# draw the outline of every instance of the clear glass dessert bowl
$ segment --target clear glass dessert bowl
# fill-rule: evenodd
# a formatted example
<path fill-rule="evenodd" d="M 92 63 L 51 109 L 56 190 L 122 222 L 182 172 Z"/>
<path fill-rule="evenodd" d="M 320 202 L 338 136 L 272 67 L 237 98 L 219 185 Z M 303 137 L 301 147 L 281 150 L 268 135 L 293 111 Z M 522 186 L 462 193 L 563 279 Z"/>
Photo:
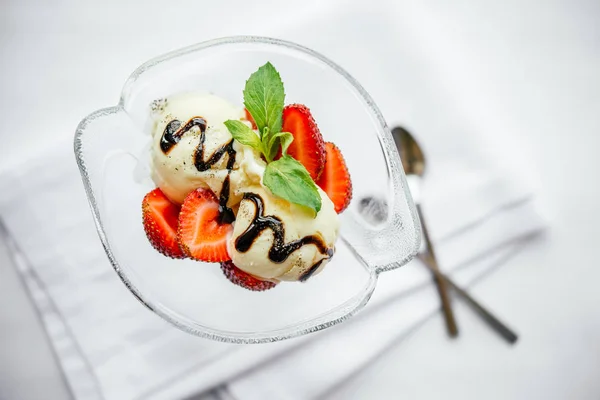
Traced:
<path fill-rule="evenodd" d="M 137 69 L 126 82 L 118 105 L 96 111 L 80 122 L 75 135 L 75 153 L 99 235 L 112 266 L 126 286 L 146 307 L 184 331 L 215 340 L 240 343 L 254 343 L 276 341 L 323 329 L 347 319 L 366 304 L 375 288 L 380 273 L 403 266 L 416 254 L 420 241 L 418 221 L 393 140 L 380 111 L 366 91 L 344 70 L 318 53 L 293 43 L 263 37 L 229 37 L 210 41 L 176 51 L 148 61 Z M 306 282 L 284 282 L 266 292 L 253 292 L 234 285 L 225 277 L 217 264 L 166 258 L 151 247 L 142 225 L 141 200 L 155 186 L 150 177 L 149 160 L 151 103 L 181 92 L 208 91 L 241 105 L 243 84 L 250 73 L 268 61 L 276 66 L 285 82 L 286 103 L 302 103 L 310 108 L 325 140 L 335 142 L 345 157 L 353 182 L 353 202 L 340 216 L 340 236 L 336 244 L 336 254 L 323 271 Z M 387 207 L 385 220 L 370 218 L 361 207 L 361 199 L 369 197 L 384 199 Z"/>

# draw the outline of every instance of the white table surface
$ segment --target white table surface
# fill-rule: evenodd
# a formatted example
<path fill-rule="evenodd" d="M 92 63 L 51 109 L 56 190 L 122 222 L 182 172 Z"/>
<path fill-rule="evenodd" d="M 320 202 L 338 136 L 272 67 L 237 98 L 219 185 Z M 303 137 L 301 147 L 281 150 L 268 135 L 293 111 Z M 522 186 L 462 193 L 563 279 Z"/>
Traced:
<path fill-rule="evenodd" d="M 537 177 L 535 189 L 551 226 L 547 233 L 524 248 L 497 271 L 473 288 L 471 292 L 520 333 L 518 345 L 510 347 L 500 340 L 460 301 L 455 302 L 461 333 L 459 340 L 446 339 L 441 316 L 433 319 L 392 348 L 376 362 L 329 394 L 330 399 L 440 398 L 491 399 L 600 399 L 600 264 L 597 257 L 600 234 L 600 28 L 600 3 L 596 1 L 471 2 L 464 0 L 441 12 L 460 29 L 467 23 L 481 31 L 480 37 L 465 36 L 464 46 L 495 46 L 501 56 L 489 71 L 506 71 L 490 80 L 484 90 L 509 103 L 523 140 L 512 144 L 528 156 Z M 115 103 L 122 83 L 135 66 L 153 55 L 181 46 L 176 39 L 155 43 L 143 40 L 145 32 L 168 18 L 182 17 L 163 1 L 163 10 L 148 8 L 135 33 L 129 24 L 131 20 L 115 13 L 124 9 L 129 17 L 137 13 L 134 2 L 110 2 L 82 3 L 4 0 L 0 4 L 0 138 L 2 142 L 0 166 L 8 165 L 12 156 L 53 139 L 49 132 L 72 132 L 80 117 L 95 109 Z M 0 248 L 0 399 L 67 399 L 68 393 L 40 323 L 4 248 Z M 99 61 L 107 79 L 90 80 L 85 71 Z M 134 63 L 124 65 L 116 61 L 133 47 L 137 48 Z M 40 131 L 32 117 L 44 118 L 49 131 Z M 69 112 L 64 114 L 64 98 L 75 96 L 79 100 L 68 102 Z M 275 12 L 285 10 L 286 4 L 274 3 Z M 433 7 L 442 7 L 443 2 L 427 1 Z M 309 10 L 319 2 L 308 1 L 305 8 Z M 29 132 L 25 137 L 10 134 L 14 132 Z M 197 41 L 192 36 L 183 45 Z M 73 39 L 79 31 L 83 38 Z"/>

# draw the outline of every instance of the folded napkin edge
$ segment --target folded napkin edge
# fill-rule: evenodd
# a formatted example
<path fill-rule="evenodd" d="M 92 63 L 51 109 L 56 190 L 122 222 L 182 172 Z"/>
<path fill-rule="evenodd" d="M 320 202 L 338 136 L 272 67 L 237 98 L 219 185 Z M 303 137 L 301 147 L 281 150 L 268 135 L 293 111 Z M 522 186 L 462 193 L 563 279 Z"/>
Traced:
<path fill-rule="evenodd" d="M 29 298 L 34 306 L 35 312 L 44 328 L 44 333 L 50 346 L 53 357 L 60 370 L 62 379 L 73 398 L 102 399 L 100 387 L 91 367 L 84 356 L 62 315 L 46 290 L 42 281 L 30 264 L 20 247 L 8 230 L 0 215 L 0 241 L 4 242 L 11 261 L 16 270 Z"/>

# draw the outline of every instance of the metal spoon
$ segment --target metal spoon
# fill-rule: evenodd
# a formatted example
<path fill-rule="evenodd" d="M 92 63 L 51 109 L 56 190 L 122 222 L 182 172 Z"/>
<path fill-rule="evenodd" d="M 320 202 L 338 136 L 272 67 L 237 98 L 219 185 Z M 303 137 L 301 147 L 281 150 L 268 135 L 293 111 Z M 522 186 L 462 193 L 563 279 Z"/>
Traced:
<path fill-rule="evenodd" d="M 420 190 L 421 180 L 425 171 L 425 157 L 420 147 L 411 135 L 404 128 L 397 127 L 392 130 L 392 134 L 397 146 L 406 175 L 422 226 L 423 237 L 427 252 L 431 255 L 429 268 L 433 273 L 434 277 L 441 301 L 447 330 L 450 337 L 456 337 L 458 334 L 458 330 L 451 305 L 446 282 L 441 275 L 436 258 L 434 248 L 431 242 L 421 207 L 420 202 Z"/>
<path fill-rule="evenodd" d="M 443 273 L 439 269 L 434 250 L 428 234 L 420 203 L 419 185 L 425 170 L 425 158 L 421 149 L 417 142 L 407 130 L 401 127 L 392 128 L 392 134 L 400 154 L 403 166 L 421 221 L 424 241 L 426 246 L 426 253 L 419 254 L 419 259 L 429 268 L 434 275 L 440 295 L 449 334 L 454 337 L 457 332 L 445 285 L 450 287 L 461 297 L 499 334 L 511 344 L 517 342 L 517 335 L 488 311 Z"/>

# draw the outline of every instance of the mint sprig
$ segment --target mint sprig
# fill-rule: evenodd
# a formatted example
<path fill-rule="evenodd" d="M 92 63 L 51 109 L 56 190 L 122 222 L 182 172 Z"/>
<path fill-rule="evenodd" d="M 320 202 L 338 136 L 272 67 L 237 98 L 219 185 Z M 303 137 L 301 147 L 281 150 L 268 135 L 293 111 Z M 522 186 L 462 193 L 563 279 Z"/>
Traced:
<path fill-rule="evenodd" d="M 278 72 L 269 61 L 251 75 L 247 81 L 243 92 L 244 96 L 244 105 L 256 123 L 257 133 L 241 121 L 229 120 L 224 122 L 234 139 L 241 143 L 257 150 L 265 157 L 267 164 L 263 178 L 264 185 L 275 195 L 293 203 L 308 207 L 317 212 L 321 209 L 321 198 L 314 182 L 305 167 L 299 162 L 287 154 L 287 150 L 294 139 L 292 134 L 288 132 L 282 132 L 282 115 L 284 106 L 285 94 L 283 83 Z M 281 148 L 281 156 L 278 160 L 274 160 Z"/>

